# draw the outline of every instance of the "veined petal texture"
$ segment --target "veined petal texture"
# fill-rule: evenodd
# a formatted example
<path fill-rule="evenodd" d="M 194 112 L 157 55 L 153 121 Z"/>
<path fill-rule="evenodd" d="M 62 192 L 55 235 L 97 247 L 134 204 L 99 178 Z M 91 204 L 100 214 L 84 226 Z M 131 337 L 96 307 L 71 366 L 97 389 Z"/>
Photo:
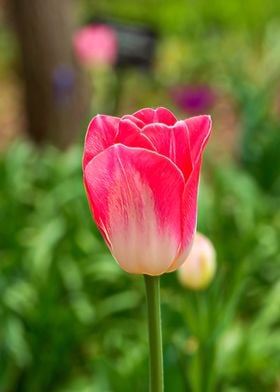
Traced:
<path fill-rule="evenodd" d="M 117 144 L 97 155 L 85 168 L 85 182 L 89 200 L 95 220 L 111 249 L 113 255 L 124 270 L 131 273 L 155 275 L 159 275 L 165 272 L 173 262 L 177 254 L 181 242 L 182 228 L 182 197 L 184 189 L 184 179 L 180 170 L 167 158 L 155 152 L 140 148 L 127 147 L 121 144 Z"/>

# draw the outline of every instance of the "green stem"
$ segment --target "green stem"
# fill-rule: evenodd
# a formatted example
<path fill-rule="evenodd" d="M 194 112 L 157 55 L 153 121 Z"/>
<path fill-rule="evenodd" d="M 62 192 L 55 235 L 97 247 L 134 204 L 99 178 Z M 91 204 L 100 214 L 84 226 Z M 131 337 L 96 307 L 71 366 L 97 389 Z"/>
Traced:
<path fill-rule="evenodd" d="M 150 347 L 150 392 L 164 392 L 163 369 L 162 337 L 161 326 L 160 294 L 160 276 L 152 276 L 144 275 L 146 290 L 148 317 L 149 349 Z"/>

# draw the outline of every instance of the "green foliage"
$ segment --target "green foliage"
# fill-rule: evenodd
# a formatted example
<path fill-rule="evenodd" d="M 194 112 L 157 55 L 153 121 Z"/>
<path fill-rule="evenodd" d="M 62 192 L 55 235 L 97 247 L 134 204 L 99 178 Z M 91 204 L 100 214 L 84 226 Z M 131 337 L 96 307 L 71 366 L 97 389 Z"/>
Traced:
<path fill-rule="evenodd" d="M 81 149 L 78 145 L 63 154 L 50 147 L 40 151 L 25 143 L 17 143 L 3 156 L 0 163 L 1 192 L 0 199 L 0 220 L 1 224 L 0 303 L 0 391 L 36 392 L 43 389 L 62 392 L 113 391 L 130 391 L 132 384 L 135 391 L 147 390 L 147 343 L 144 306 L 144 289 L 142 279 L 125 274 L 111 258 L 92 221 L 82 185 L 81 162 Z M 204 166 L 206 175 L 201 185 L 199 229 L 212 239 L 217 249 L 219 265 L 214 283 L 205 292 L 193 293 L 180 287 L 175 273 L 162 277 L 162 287 L 166 388 L 181 391 L 251 390 L 270 391 L 275 387 L 280 368 L 279 315 L 279 244 L 280 220 L 274 209 L 274 199 L 263 194 L 250 176 L 231 165 L 217 166 L 208 159 Z"/>
<path fill-rule="evenodd" d="M 116 385 L 124 377 L 133 377 L 136 368 L 146 361 L 145 346 L 141 338 L 136 349 L 134 343 L 138 338 L 143 322 L 138 310 L 144 300 L 141 283 L 126 276 L 111 259 L 92 222 L 83 189 L 80 163 L 81 159 L 81 149 L 77 147 L 62 155 L 52 148 L 40 152 L 27 144 L 18 144 L 13 147 L 0 163 L 1 185 L 0 209 L 1 219 L 0 312 L 1 316 L 0 337 L 0 391 L 15 390 L 33 392 L 43 389 L 58 391 L 68 385 L 83 385 L 83 380 L 98 385 L 98 390 L 117 390 L 116 386 L 111 386 L 105 375 L 110 374 L 112 380 L 116 378 Z"/>
<path fill-rule="evenodd" d="M 167 299 L 170 314 L 168 334 L 170 333 L 169 341 L 173 354 L 173 365 L 181 369 L 181 377 L 184 381 L 184 387 L 177 390 L 188 391 L 229 391 L 234 389 L 242 391 L 269 391 L 274 390 L 279 372 L 279 298 L 280 264 L 279 251 L 279 214 L 271 222 L 271 217 L 275 214 L 274 203 L 261 193 L 253 180 L 245 173 L 230 165 L 217 166 L 206 161 L 207 177 L 201 186 L 199 230 L 208 235 L 214 243 L 217 250 L 219 265 L 216 279 L 208 289 L 200 293 L 189 292 L 170 284 Z"/>
<path fill-rule="evenodd" d="M 134 21 L 140 23 L 146 22 L 154 26 L 162 33 L 187 33 L 192 36 L 196 34 L 207 34 L 211 32 L 244 30 L 249 29 L 257 34 L 262 33 L 268 20 L 273 18 L 276 20 L 279 15 L 280 7 L 278 2 L 270 0 L 265 5 L 262 0 L 247 0 L 246 2 L 239 0 L 229 0 L 223 4 L 218 0 L 214 0 L 210 2 L 203 0 L 175 0 L 171 1 L 159 0 L 143 0 L 140 2 L 127 2 L 126 0 L 110 1 L 103 1 L 83 0 L 83 10 L 85 20 L 92 16 L 99 16 L 115 18 L 126 21 Z"/>
<path fill-rule="evenodd" d="M 226 79 L 228 84 L 228 88 L 235 99 L 240 116 L 240 126 L 242 130 L 240 141 L 240 145 L 239 158 L 244 167 L 254 176 L 261 187 L 268 193 L 273 193 L 275 196 L 280 195 L 280 175 L 279 171 L 280 163 L 280 155 L 279 157 L 280 143 L 279 108 L 279 74 L 278 70 L 280 65 L 279 46 L 279 42 L 274 39 L 279 33 L 279 28 L 272 24 L 267 29 L 258 53 L 250 48 L 245 47 L 241 50 L 242 56 L 233 56 L 227 63 L 227 70 Z"/>

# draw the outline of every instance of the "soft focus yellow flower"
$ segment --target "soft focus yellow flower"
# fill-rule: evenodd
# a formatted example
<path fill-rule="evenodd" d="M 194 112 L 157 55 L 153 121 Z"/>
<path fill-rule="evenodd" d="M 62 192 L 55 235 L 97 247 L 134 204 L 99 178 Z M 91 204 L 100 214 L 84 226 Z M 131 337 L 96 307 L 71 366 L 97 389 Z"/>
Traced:
<path fill-rule="evenodd" d="M 179 279 L 183 286 L 191 289 L 198 290 L 203 289 L 209 285 L 213 278 L 216 270 L 216 253 L 214 247 L 212 243 L 208 238 L 198 232 L 195 236 L 193 245 L 189 255 L 186 260 L 183 264 L 178 271 L 178 275 Z"/>

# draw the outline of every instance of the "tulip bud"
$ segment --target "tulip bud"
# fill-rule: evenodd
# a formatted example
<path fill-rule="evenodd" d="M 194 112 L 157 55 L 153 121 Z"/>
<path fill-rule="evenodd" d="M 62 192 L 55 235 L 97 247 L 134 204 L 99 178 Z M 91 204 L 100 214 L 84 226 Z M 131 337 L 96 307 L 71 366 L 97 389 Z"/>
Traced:
<path fill-rule="evenodd" d="M 216 267 L 216 253 L 213 245 L 209 239 L 203 235 L 198 232 L 195 236 L 192 248 L 186 260 L 183 264 L 178 271 L 178 275 L 179 279 L 183 286 L 195 290 L 200 290 L 206 288 L 213 278 L 215 273 Z"/>

